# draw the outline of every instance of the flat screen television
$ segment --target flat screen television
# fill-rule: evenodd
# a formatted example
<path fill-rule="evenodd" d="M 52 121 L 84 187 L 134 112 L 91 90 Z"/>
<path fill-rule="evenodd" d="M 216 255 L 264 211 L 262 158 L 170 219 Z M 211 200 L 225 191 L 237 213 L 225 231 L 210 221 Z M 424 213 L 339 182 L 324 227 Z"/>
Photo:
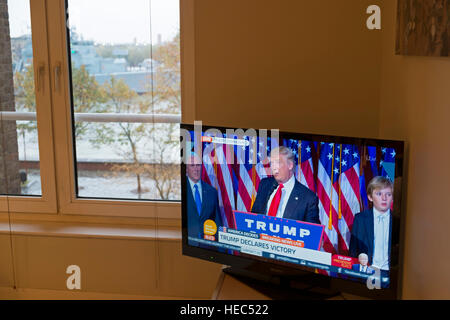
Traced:
<path fill-rule="evenodd" d="M 404 215 L 401 205 L 404 151 L 404 142 L 398 141 L 286 132 L 275 130 L 230 128 L 181 124 L 182 248 L 183 254 L 229 266 L 224 271 L 254 284 L 266 294 L 275 298 L 284 298 L 283 292 L 290 292 L 285 297 L 292 297 L 293 290 L 305 297 L 326 297 L 343 292 L 372 298 L 395 299 L 400 297 L 401 281 L 401 238 Z"/>

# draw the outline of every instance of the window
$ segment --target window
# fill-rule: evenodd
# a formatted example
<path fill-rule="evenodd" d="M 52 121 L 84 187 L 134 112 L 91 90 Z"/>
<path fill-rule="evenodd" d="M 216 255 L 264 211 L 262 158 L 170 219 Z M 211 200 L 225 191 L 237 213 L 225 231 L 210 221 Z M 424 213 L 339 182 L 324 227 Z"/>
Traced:
<path fill-rule="evenodd" d="M 9 181 L 7 190 L 0 190 L 0 211 L 6 211 L 5 200 L 11 212 L 50 213 L 84 215 L 178 218 L 180 192 L 179 169 L 179 124 L 181 120 L 181 97 L 183 91 L 183 119 L 193 120 L 193 81 L 181 88 L 181 78 L 185 79 L 187 68 L 182 64 L 188 59 L 193 60 L 193 44 L 186 45 L 184 56 L 180 58 L 180 47 L 188 35 L 193 36 L 192 17 L 191 0 L 100 0 L 94 1 L 72 0 L 0 0 L 0 10 L 8 10 L 11 36 L 11 56 L 8 68 L 21 71 L 13 77 L 11 71 L 8 78 L 14 82 L 9 89 L 15 96 L 14 104 L 1 104 L 1 119 L 2 141 L 8 141 L 12 146 L 2 144 L 1 155 L 7 167 L 0 165 L 0 174 Z M 181 20 L 187 27 L 180 33 L 180 14 L 184 9 Z M 14 139 L 6 139 L 9 135 L 15 135 Z M 30 56 L 29 64 L 23 62 Z M 7 175 L 15 175 L 15 180 Z"/>
<path fill-rule="evenodd" d="M 29 2 L 23 1 L 8 1 L 8 12 L 9 20 L 2 23 L 9 29 L 9 37 L 2 36 L 2 47 L 6 49 L 1 51 L 2 71 L 2 79 L 3 89 L 1 95 L 2 120 L 1 127 L 3 156 L 9 160 L 3 162 L 1 171 L 4 183 L 0 186 L 2 194 L 25 195 L 41 195 L 41 188 L 39 164 L 38 135 L 36 117 L 36 102 L 34 78 L 33 51 L 31 37 L 31 22 Z M 20 120 L 19 114 L 23 118 L 29 116 L 32 120 Z"/>
<path fill-rule="evenodd" d="M 69 46 L 71 78 L 71 97 L 74 122 L 73 131 L 76 159 L 76 195 L 83 198 L 109 198 L 163 200 L 180 200 L 180 189 L 178 156 L 179 144 L 179 124 L 181 116 L 180 60 L 178 0 L 151 1 L 145 0 L 121 1 L 102 0 L 92 1 L 68 0 L 69 22 Z"/>
<path fill-rule="evenodd" d="M 0 38 L 0 65 L 1 90 L 0 95 L 0 131 L 1 137 L 0 194 L 0 205 L 3 209 L 6 203 L 9 210 L 27 212 L 31 211 L 30 204 L 37 210 L 48 212 L 56 212 L 56 198 L 54 181 L 53 148 L 51 137 L 51 120 L 45 117 L 50 112 L 49 86 L 45 78 L 47 53 L 45 49 L 45 41 L 38 44 L 36 40 L 45 32 L 45 26 L 38 20 L 42 18 L 43 1 L 11 0 L 2 0 L 0 4 L 2 36 Z M 32 9 L 35 13 L 32 20 L 31 13 Z"/>

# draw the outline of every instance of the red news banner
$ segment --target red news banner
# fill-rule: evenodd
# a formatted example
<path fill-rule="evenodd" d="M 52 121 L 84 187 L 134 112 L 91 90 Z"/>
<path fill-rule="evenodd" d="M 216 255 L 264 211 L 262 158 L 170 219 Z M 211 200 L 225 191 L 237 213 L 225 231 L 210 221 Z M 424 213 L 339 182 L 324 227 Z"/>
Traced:
<path fill-rule="evenodd" d="M 261 240 L 264 240 L 279 243 L 294 246 L 303 248 L 304 246 L 304 242 L 302 241 L 298 241 L 271 236 L 263 234 L 261 234 L 260 237 Z"/>
<path fill-rule="evenodd" d="M 357 259 L 355 258 L 345 256 L 341 255 L 333 255 L 332 258 L 332 266 L 340 267 L 343 268 L 348 269 L 352 269 L 353 264 L 355 264 L 359 263 Z"/>

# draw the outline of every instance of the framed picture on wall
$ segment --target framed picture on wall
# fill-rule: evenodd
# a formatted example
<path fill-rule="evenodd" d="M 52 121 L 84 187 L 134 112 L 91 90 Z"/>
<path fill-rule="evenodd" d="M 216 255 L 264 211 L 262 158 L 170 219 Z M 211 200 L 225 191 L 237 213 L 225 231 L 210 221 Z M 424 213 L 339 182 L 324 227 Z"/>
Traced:
<path fill-rule="evenodd" d="M 450 0 L 437 0 L 433 1 L 413 0 L 398 0 L 397 22 L 396 45 L 396 54 L 415 56 L 438 56 L 443 57 L 449 56 L 450 51 L 449 47 L 450 43 Z"/>

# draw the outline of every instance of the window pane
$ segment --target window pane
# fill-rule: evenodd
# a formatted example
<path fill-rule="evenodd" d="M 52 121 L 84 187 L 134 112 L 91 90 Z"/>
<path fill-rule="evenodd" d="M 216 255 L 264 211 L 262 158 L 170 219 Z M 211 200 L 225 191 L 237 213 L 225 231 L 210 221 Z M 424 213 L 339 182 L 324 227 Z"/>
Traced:
<path fill-rule="evenodd" d="M 80 141 L 77 145 L 80 152 L 77 153 L 78 165 L 78 196 L 83 197 L 94 197 L 106 198 L 110 197 L 128 199 L 160 199 L 175 200 L 180 199 L 179 162 L 178 155 L 179 151 L 179 124 L 121 123 L 110 123 L 100 124 L 94 123 L 89 126 L 85 141 Z"/>
<path fill-rule="evenodd" d="M 100 0 L 94 1 L 68 0 L 72 96 L 72 104 L 74 115 L 74 128 L 77 182 L 77 197 L 164 200 L 180 200 L 179 164 L 179 124 L 181 116 L 180 87 L 179 0 Z"/>
<path fill-rule="evenodd" d="M 0 93 L 1 129 L 0 134 L 2 138 L 0 142 L 2 151 L 0 156 L 4 158 L 0 166 L 3 179 L 0 184 L 0 193 L 14 195 L 41 195 L 41 183 L 40 179 L 38 137 L 36 117 L 36 107 L 33 65 L 33 53 L 31 35 L 31 21 L 29 0 L 0 0 L 0 51 Z"/>

